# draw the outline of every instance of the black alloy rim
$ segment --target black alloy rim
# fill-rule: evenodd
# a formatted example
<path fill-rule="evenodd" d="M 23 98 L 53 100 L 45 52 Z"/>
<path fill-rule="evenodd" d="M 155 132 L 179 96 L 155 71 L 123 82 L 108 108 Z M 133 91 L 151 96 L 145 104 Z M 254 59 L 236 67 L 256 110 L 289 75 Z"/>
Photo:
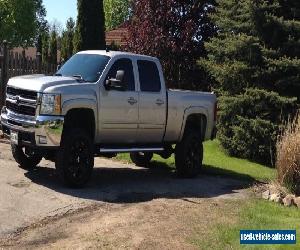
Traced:
<path fill-rule="evenodd" d="M 199 168 L 200 168 L 201 148 L 201 142 L 194 138 L 188 146 L 187 148 L 186 157 L 186 164 L 189 169 L 193 170 Z"/>
<path fill-rule="evenodd" d="M 78 182 L 84 180 L 87 174 L 89 165 L 90 165 L 90 157 L 88 143 L 84 140 L 81 139 L 74 142 L 70 149 L 70 153 L 69 164 L 68 169 L 69 167 L 69 172 L 72 178 Z"/>

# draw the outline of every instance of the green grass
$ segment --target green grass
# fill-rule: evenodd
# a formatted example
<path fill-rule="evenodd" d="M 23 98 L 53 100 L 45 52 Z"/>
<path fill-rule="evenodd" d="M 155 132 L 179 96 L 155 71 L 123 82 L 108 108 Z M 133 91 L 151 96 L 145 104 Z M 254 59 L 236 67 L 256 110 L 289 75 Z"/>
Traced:
<path fill-rule="evenodd" d="M 261 230 L 295 230 L 300 231 L 300 210 L 296 208 L 287 208 L 281 205 L 258 199 L 252 198 L 245 205 L 241 202 L 234 202 L 233 206 L 240 206 L 240 208 L 237 217 L 237 221 L 233 223 L 224 223 L 218 224 L 210 231 L 206 237 L 202 238 L 194 238 L 193 243 L 201 249 L 300 249 L 300 245 L 299 240 L 296 246 L 292 245 L 288 246 L 284 245 L 247 245 L 241 246 L 239 242 L 239 232 L 244 229 Z M 224 213 L 230 216 L 230 211 L 224 211 Z M 234 215 L 232 220 L 236 219 Z"/>
<path fill-rule="evenodd" d="M 204 143 L 204 159 L 203 163 L 205 165 L 203 169 L 205 173 L 210 174 L 222 175 L 234 177 L 242 179 L 254 180 L 261 181 L 266 181 L 274 179 L 275 175 L 275 170 L 271 168 L 255 163 L 249 161 L 228 156 L 221 147 L 218 141 L 217 140 L 213 141 L 209 141 Z M 155 155 L 152 164 L 154 168 L 156 164 L 157 165 L 164 165 L 167 167 L 175 168 L 175 161 L 173 156 L 167 160 L 163 159 L 159 156 Z M 120 154 L 116 159 L 123 161 L 128 162 L 130 161 L 129 154 Z"/>

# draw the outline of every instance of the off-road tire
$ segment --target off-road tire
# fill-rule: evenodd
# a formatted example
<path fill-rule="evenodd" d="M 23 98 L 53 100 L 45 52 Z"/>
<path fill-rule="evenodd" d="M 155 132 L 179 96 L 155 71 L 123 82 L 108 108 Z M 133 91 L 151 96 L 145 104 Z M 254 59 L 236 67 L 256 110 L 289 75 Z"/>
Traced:
<path fill-rule="evenodd" d="M 57 153 L 55 165 L 58 173 L 61 179 L 68 187 L 75 188 L 80 188 L 84 187 L 89 180 L 90 180 L 94 165 L 94 155 L 93 144 L 91 136 L 83 129 L 74 128 L 76 129 L 70 129 L 64 132 L 62 138 L 61 146 Z"/>
<path fill-rule="evenodd" d="M 153 153 L 149 152 L 133 152 L 129 154 L 132 161 L 136 166 L 143 167 L 148 167 L 152 158 L 153 158 Z"/>
<path fill-rule="evenodd" d="M 33 149 L 27 148 L 20 146 L 12 144 L 11 143 L 11 148 L 12 154 L 15 160 L 19 165 L 22 168 L 28 170 L 32 169 L 38 165 L 41 161 L 43 157 L 41 155 L 39 152 Z"/>
<path fill-rule="evenodd" d="M 185 133 L 181 141 L 176 145 L 175 152 L 175 163 L 177 171 L 178 176 L 184 178 L 192 178 L 197 176 L 200 172 L 202 168 L 203 154 L 203 144 L 201 134 L 196 130 L 189 130 L 185 132 Z"/>

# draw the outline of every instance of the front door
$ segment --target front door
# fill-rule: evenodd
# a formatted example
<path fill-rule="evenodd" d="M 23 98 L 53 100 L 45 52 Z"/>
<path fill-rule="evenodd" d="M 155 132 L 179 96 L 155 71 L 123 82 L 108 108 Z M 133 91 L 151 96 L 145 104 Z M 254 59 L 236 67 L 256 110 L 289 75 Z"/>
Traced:
<path fill-rule="evenodd" d="M 123 70 L 125 73 L 124 78 L 124 82 L 127 86 L 127 90 L 123 91 L 113 90 L 106 90 L 103 85 L 101 86 L 99 119 L 100 123 L 100 139 L 101 143 L 113 143 L 124 144 L 135 143 L 137 138 L 138 118 L 138 93 L 136 90 L 133 67 L 131 59 L 123 58 L 116 61 L 112 66 L 106 78 L 106 79 L 115 78 L 118 70 Z"/>

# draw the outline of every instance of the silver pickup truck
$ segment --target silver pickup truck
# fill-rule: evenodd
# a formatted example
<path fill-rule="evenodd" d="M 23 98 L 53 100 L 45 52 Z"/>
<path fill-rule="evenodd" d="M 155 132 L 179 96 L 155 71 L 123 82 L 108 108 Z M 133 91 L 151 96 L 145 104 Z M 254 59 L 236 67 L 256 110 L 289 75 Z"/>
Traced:
<path fill-rule="evenodd" d="M 147 167 L 152 158 L 154 153 L 166 158 L 170 157 L 174 152 L 177 171 L 180 176 L 191 177 L 197 175 L 202 166 L 203 152 L 203 146 L 202 141 L 215 138 L 216 111 L 216 96 L 212 93 L 172 90 L 166 89 L 161 63 L 157 58 L 129 53 L 108 51 L 84 51 L 76 54 L 63 65 L 54 76 L 36 75 L 23 76 L 10 79 L 7 86 L 6 104 L 1 113 L 1 121 L 3 133 L 11 140 L 12 153 L 17 163 L 23 168 L 29 169 L 38 165 L 42 158 L 54 161 L 59 175 L 68 186 L 75 187 L 80 187 L 87 183 L 90 178 L 94 164 L 94 157 L 101 156 L 112 157 L 119 153 L 129 152 L 132 160 L 136 165 Z"/>

